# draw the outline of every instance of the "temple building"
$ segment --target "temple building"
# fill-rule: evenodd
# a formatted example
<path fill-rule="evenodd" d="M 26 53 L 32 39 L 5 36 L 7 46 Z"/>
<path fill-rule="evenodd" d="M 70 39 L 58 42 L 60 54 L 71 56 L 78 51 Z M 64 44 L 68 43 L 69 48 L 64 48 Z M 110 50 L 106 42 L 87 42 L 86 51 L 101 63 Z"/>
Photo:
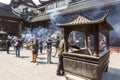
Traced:
<path fill-rule="evenodd" d="M 10 6 L 2 3 L 0 3 L 0 29 L 4 28 L 3 29 L 9 34 L 16 35 L 20 34 L 18 33 L 20 30 L 19 28 L 18 25 L 19 27 L 21 20 L 22 22 L 22 18 L 20 16 L 16 15 L 12 12 L 12 10 Z"/>
<path fill-rule="evenodd" d="M 1 33 L 0 38 L 1 36 L 1 41 L 0 46 L 3 47 L 7 47 L 5 46 L 5 42 L 6 40 L 8 35 L 13 35 L 18 36 L 24 34 L 26 39 L 27 37 L 26 33 L 30 35 L 29 40 L 26 40 L 26 42 L 31 42 L 30 40 L 34 37 L 38 38 L 43 37 L 39 40 L 45 41 L 48 45 L 49 41 L 49 39 L 47 42 L 48 37 L 50 36 L 57 31 L 59 31 L 55 33 L 58 34 L 61 30 L 62 36 L 58 36 L 51 39 L 57 39 L 55 38 L 61 37 L 64 42 L 62 42 L 64 46 L 60 49 L 61 56 L 58 58 L 62 57 L 60 62 L 64 68 L 64 71 L 60 71 L 67 73 L 65 74 L 66 80 L 80 80 L 80 78 L 85 78 L 85 80 L 101 80 L 103 73 L 107 72 L 108 70 L 109 64 L 109 60 L 111 51 L 115 51 L 120 52 L 120 38 L 119 34 L 120 28 L 119 29 L 120 23 L 119 24 L 120 14 L 119 8 L 120 6 L 120 0 L 39 0 L 39 4 L 34 4 L 36 3 L 31 0 L 11 0 L 10 4 L 8 5 L 1 3 L 0 4 L 0 25 Z M 50 43 L 54 43 L 52 42 L 50 38 Z M 34 44 L 33 40 L 32 46 L 34 47 L 33 42 Z M 36 40 L 35 44 L 37 44 Z M 70 48 L 72 48 L 71 52 Z"/>

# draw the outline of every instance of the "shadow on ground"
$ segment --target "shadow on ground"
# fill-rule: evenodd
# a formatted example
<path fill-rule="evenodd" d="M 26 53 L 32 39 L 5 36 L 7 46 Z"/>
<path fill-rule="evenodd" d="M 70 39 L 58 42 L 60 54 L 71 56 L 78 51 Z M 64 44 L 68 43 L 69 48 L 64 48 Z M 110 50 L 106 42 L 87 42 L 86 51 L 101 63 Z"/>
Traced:
<path fill-rule="evenodd" d="M 15 52 L 9 52 L 10 55 L 15 55 Z"/>
<path fill-rule="evenodd" d="M 8 50 L 11 52 L 16 51 L 14 50 Z"/>
<path fill-rule="evenodd" d="M 38 60 L 36 65 L 43 64 L 47 64 L 47 62 L 39 61 Z"/>
<path fill-rule="evenodd" d="M 47 58 L 39 57 L 38 58 L 38 59 L 43 60 L 45 60 Z"/>
<path fill-rule="evenodd" d="M 20 58 L 24 59 L 25 58 L 29 58 L 31 56 L 20 56 Z"/>
<path fill-rule="evenodd" d="M 50 63 L 45 62 L 41 61 L 37 61 L 37 64 L 35 65 L 39 65 L 44 64 L 42 65 L 47 64 L 48 64 Z M 53 64 L 57 65 L 59 63 L 53 62 L 51 63 L 50 64 Z"/>
<path fill-rule="evenodd" d="M 37 54 L 41 56 L 42 55 L 46 55 L 46 53 L 39 53 Z"/>
<path fill-rule="evenodd" d="M 103 76 L 102 80 L 120 80 L 120 69 L 113 68 L 109 68 L 108 71 L 109 72 L 104 73 Z"/>

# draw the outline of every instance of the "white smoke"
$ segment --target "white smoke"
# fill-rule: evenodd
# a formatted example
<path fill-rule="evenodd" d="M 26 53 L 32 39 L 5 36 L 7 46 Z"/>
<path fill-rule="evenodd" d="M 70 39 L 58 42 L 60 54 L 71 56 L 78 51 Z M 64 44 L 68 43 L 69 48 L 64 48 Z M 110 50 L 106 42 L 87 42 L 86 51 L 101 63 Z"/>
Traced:
<path fill-rule="evenodd" d="M 120 32 L 120 23 L 119 23 L 114 26 L 114 30 L 118 37 L 120 38 L 120 34 L 119 36 Z"/>
<path fill-rule="evenodd" d="M 60 18 L 61 18 L 60 13 L 58 11 L 54 11 L 54 12 L 50 14 L 50 17 L 51 21 L 56 22 L 57 19 Z"/>

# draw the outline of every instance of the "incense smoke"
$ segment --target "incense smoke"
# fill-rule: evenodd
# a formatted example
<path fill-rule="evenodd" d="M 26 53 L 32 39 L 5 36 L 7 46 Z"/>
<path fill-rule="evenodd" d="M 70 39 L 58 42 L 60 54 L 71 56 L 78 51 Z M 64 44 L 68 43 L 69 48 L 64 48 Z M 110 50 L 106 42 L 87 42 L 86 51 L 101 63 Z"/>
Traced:
<path fill-rule="evenodd" d="M 84 11 L 83 10 L 84 15 L 92 19 L 93 20 L 99 19 L 103 16 L 104 16 L 105 13 L 102 12 L 104 12 L 109 9 L 110 9 L 110 13 L 108 17 L 107 18 L 108 23 L 112 25 L 111 26 L 115 29 L 111 31 L 110 34 L 110 46 L 116 46 L 120 47 L 120 37 L 119 33 L 120 29 L 120 21 L 119 23 L 120 19 L 120 9 L 119 11 L 120 5 L 118 4 L 115 5 L 113 5 L 106 8 L 107 7 L 101 8 L 95 8 L 90 10 Z"/>

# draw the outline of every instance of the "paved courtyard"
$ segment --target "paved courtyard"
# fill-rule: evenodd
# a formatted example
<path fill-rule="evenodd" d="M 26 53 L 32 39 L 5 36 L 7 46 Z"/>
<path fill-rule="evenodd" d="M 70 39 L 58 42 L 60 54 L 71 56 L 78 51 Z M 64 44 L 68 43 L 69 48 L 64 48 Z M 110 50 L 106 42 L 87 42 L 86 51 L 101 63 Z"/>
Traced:
<path fill-rule="evenodd" d="M 46 54 L 45 50 L 43 54 L 40 54 L 39 52 L 39 56 L 37 60 L 37 63 L 33 63 L 29 62 L 31 61 L 31 50 L 22 49 L 21 52 L 21 57 L 19 58 L 15 57 L 15 53 L 11 47 L 10 52 L 10 54 L 8 54 L 4 51 L 0 51 L 0 80 L 65 80 L 65 77 L 61 76 L 57 76 L 56 73 L 57 66 L 58 60 L 58 58 L 53 58 L 52 56 L 52 60 L 53 64 L 47 64 L 46 61 Z M 104 74 L 102 80 L 120 80 L 120 53 L 112 53 L 110 57 L 110 61 L 109 68 L 108 72 Z"/>

